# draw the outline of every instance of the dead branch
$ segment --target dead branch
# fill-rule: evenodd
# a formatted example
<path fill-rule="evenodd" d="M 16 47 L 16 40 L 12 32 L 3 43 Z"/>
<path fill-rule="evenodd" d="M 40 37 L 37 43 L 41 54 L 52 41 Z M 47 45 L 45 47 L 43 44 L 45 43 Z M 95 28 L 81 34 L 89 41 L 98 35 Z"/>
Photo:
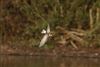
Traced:
<path fill-rule="evenodd" d="M 72 41 L 70 41 L 71 45 L 75 48 L 78 49 L 78 48 L 74 42 Z"/>
<path fill-rule="evenodd" d="M 61 41 L 59 42 L 63 42 L 65 44 L 70 43 L 73 47 L 77 49 L 79 47 L 75 46 L 77 45 L 77 43 L 81 45 L 83 45 L 85 42 L 84 38 L 86 35 L 85 31 L 79 30 L 77 30 L 69 31 L 61 27 L 57 27 L 58 31 L 59 29 L 58 33 L 62 33 L 64 34 L 60 35 L 64 37 L 60 39 Z M 76 43 L 74 43 L 75 40 Z"/>

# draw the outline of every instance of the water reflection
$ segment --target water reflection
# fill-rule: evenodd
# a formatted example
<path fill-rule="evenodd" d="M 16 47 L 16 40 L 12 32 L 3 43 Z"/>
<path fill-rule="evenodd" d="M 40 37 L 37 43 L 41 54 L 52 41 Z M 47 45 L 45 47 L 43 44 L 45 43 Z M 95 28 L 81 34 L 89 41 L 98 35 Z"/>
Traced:
<path fill-rule="evenodd" d="M 61 58 L 53 57 L 41 57 L 37 56 L 39 57 L 25 56 L 0 56 L 0 67 L 100 67 L 100 58 L 77 58 L 65 57 Z"/>

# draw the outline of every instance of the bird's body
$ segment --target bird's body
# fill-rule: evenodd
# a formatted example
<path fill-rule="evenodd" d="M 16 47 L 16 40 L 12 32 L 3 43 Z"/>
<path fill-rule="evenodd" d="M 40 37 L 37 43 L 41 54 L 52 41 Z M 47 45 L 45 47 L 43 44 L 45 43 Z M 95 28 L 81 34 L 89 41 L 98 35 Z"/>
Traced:
<path fill-rule="evenodd" d="M 49 36 L 51 36 L 50 31 L 50 26 L 48 24 L 47 30 L 45 30 L 43 29 L 41 33 L 44 34 L 43 38 L 41 39 L 39 47 L 45 46 L 44 45 L 47 41 Z"/>

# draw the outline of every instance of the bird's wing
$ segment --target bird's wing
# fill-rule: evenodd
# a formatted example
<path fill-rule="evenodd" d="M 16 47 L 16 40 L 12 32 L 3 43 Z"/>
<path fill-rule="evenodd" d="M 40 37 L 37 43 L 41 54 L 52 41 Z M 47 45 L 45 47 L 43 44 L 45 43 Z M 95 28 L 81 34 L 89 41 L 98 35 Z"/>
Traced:
<path fill-rule="evenodd" d="M 48 33 L 50 33 L 50 27 L 48 23 L 47 32 Z"/>
<path fill-rule="evenodd" d="M 42 47 L 47 41 L 48 37 L 47 33 L 46 36 L 45 34 L 41 41 L 39 47 Z"/>

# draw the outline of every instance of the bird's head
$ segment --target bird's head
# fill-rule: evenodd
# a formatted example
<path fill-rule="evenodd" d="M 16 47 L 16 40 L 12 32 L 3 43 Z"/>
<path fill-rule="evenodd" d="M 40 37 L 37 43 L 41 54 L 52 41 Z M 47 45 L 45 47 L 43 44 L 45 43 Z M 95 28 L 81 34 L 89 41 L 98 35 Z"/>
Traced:
<path fill-rule="evenodd" d="M 41 32 L 42 34 L 46 34 L 47 32 L 44 28 Z"/>
<path fill-rule="evenodd" d="M 45 35 L 47 34 L 50 38 L 51 37 L 55 35 L 55 32 L 50 30 L 50 28 L 49 23 L 46 30 L 44 29 L 40 32 Z"/>

